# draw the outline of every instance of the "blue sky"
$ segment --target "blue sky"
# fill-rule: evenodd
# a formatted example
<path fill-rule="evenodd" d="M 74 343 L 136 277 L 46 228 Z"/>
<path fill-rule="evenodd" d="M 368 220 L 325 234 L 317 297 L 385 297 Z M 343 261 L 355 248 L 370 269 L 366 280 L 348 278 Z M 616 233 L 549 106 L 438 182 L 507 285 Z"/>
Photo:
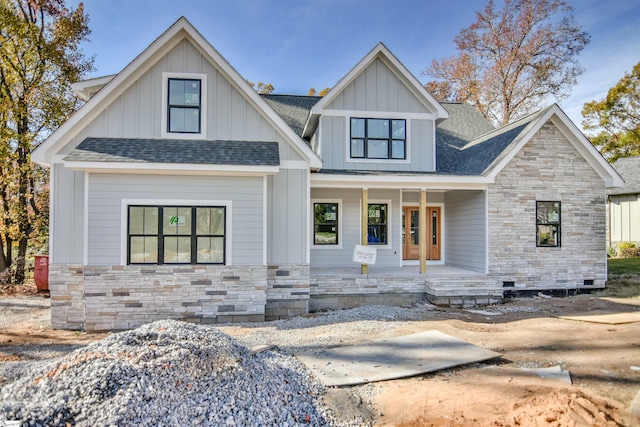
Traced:
<path fill-rule="evenodd" d="M 460 30 L 473 22 L 476 10 L 484 8 L 487 0 L 162 0 L 84 0 L 85 9 L 90 18 L 91 42 L 83 45 L 84 53 L 96 56 L 94 77 L 117 73 L 140 53 L 181 16 L 185 16 L 220 53 L 248 80 L 274 84 L 276 93 L 305 94 L 311 86 L 318 90 L 332 86 L 381 40 L 422 83 L 430 79 L 421 73 L 434 60 L 456 54 L 453 38 Z M 580 78 L 570 97 L 559 103 L 578 127 L 582 118 L 580 112 L 585 102 L 604 97 L 609 89 L 640 60 L 640 0 L 568 0 L 575 10 L 576 19 L 591 36 L 591 42 L 579 57 L 586 71 Z M 75 8 L 79 1 L 68 0 L 68 5 Z"/>

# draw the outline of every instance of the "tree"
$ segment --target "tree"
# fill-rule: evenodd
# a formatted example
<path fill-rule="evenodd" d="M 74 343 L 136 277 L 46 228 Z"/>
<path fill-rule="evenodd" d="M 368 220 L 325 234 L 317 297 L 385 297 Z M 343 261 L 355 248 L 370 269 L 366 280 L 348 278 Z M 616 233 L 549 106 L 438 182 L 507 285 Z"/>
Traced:
<path fill-rule="evenodd" d="M 275 89 L 275 87 L 271 84 L 266 84 L 262 82 L 258 82 L 257 84 L 247 79 L 245 79 L 251 86 L 255 90 L 260 94 L 268 94 L 272 93 Z"/>
<path fill-rule="evenodd" d="M 307 96 L 317 96 L 315 95 L 322 97 L 326 95 L 330 90 L 331 89 L 327 87 L 323 89 L 318 93 L 317 93 L 316 89 L 312 87 L 312 88 L 309 89 Z"/>
<path fill-rule="evenodd" d="M 75 10 L 68 9 L 62 0 L 0 0 L 0 171 L 2 178 L 0 182 L 0 272 L 7 276 L 8 271 L 15 270 L 13 279 L 17 283 L 23 283 L 25 272 L 25 261 L 29 239 L 46 231 L 48 220 L 48 187 L 46 171 L 30 162 L 31 149 L 42 141 L 50 132 L 62 124 L 78 106 L 78 102 L 71 89 L 71 83 L 80 80 L 85 74 L 93 69 L 93 58 L 86 58 L 78 45 L 89 36 L 88 17 L 85 13 L 81 2 Z"/>
<path fill-rule="evenodd" d="M 618 158 L 631 156 L 640 155 L 640 61 L 633 68 L 631 73 L 626 73 L 608 92 L 606 98 L 600 101 L 592 101 L 584 104 L 582 114 L 584 119 L 582 123 L 585 130 L 592 130 L 601 132 L 589 136 L 592 142 L 609 161 L 615 162 Z"/>
<path fill-rule="evenodd" d="M 498 124 L 504 124 L 532 112 L 550 97 L 564 99 L 583 70 L 576 58 L 589 42 L 590 37 L 575 21 L 572 8 L 563 0 L 505 0 L 502 10 L 496 10 L 493 0 L 490 0 L 484 10 L 476 13 L 476 22 L 463 30 L 453 39 L 459 54 L 446 59 L 436 60 L 423 72 L 437 79 L 425 85 L 438 99 L 472 103 L 488 120 Z"/>

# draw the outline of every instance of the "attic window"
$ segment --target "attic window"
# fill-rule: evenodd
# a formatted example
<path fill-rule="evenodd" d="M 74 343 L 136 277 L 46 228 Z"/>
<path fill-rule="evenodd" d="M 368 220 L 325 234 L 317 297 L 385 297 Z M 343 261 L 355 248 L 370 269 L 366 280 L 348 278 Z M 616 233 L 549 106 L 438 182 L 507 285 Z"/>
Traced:
<path fill-rule="evenodd" d="M 162 120 L 161 136 L 165 138 L 194 139 L 202 139 L 206 138 L 207 96 L 207 74 L 179 73 L 163 73 Z"/>
<path fill-rule="evenodd" d="M 385 159 L 402 160 L 406 159 L 406 121 L 398 119 L 377 119 L 351 118 L 350 145 L 350 158 Z"/>
<path fill-rule="evenodd" d="M 168 85 L 167 132 L 178 133 L 200 133 L 201 113 L 201 81 L 194 79 L 181 79 L 169 78 Z"/>

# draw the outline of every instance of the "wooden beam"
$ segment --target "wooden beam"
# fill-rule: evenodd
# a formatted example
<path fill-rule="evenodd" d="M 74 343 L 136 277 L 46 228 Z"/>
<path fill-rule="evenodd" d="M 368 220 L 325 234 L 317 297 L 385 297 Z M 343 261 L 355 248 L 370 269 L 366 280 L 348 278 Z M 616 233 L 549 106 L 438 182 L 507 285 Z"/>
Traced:
<path fill-rule="evenodd" d="M 426 274 L 426 263 L 427 241 L 427 220 L 426 216 L 427 212 L 426 205 L 426 189 L 421 189 L 420 195 L 419 218 L 419 256 L 420 274 Z"/>
<path fill-rule="evenodd" d="M 368 245 L 368 189 L 363 187 L 362 192 L 362 201 L 361 224 L 362 224 L 361 231 L 361 245 L 366 246 Z M 368 264 L 361 264 L 361 274 L 368 274 Z"/>

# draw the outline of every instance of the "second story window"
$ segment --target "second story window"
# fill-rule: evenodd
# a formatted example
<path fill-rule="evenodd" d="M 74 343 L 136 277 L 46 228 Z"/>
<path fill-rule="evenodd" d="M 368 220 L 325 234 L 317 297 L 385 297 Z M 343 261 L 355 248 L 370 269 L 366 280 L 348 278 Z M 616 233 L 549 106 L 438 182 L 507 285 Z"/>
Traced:
<path fill-rule="evenodd" d="M 191 79 L 169 78 L 168 83 L 167 133 L 201 133 L 201 80 L 197 79 Z"/>
<path fill-rule="evenodd" d="M 375 159 L 385 159 L 402 160 L 406 159 L 406 121 L 399 119 L 377 119 L 351 118 L 350 145 L 350 158 Z"/>

